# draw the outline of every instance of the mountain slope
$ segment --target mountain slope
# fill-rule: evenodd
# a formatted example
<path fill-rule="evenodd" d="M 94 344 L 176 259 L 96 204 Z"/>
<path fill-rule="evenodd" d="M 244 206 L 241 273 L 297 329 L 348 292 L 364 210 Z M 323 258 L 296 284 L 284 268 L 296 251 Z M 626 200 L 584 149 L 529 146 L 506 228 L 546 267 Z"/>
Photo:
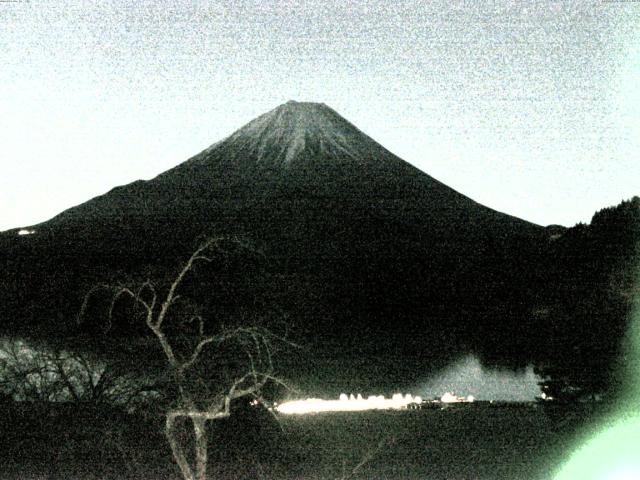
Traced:
<path fill-rule="evenodd" d="M 33 227 L 37 233 L 23 238 L 7 231 L 2 237 L 2 251 L 7 253 L 10 293 L 4 316 L 24 325 L 66 330 L 84 293 L 95 282 L 124 276 L 173 271 L 203 235 L 227 235 L 245 239 L 259 255 L 242 255 L 211 273 L 207 281 L 225 283 L 225 293 L 198 297 L 210 315 L 227 318 L 261 314 L 274 308 L 288 313 L 292 329 L 301 337 L 350 345 L 440 345 L 444 340 L 451 346 L 473 344 L 486 322 L 518 322 L 536 288 L 537 272 L 533 266 L 548 236 L 543 228 L 484 207 L 450 188 L 392 154 L 325 105 L 290 102 L 263 115 L 187 161 L 149 181 L 139 181 L 115 189 Z M 521 345 L 516 337 L 508 348 L 517 351 Z M 24 302 L 25 290 L 33 297 Z"/>
<path fill-rule="evenodd" d="M 70 220 L 78 223 L 110 216 L 148 214 L 162 216 L 169 210 L 203 205 L 214 210 L 220 206 L 231 208 L 239 201 L 260 201 L 297 198 L 307 199 L 324 198 L 362 202 L 366 200 L 381 202 L 403 201 L 422 204 L 408 206 L 425 210 L 422 215 L 435 208 L 446 212 L 458 209 L 471 216 L 498 216 L 504 221 L 508 218 L 479 205 L 410 165 L 382 147 L 328 107 L 321 104 L 289 102 L 257 118 L 222 141 L 215 144 L 189 160 L 147 182 L 139 181 L 113 190 L 107 194 L 64 212 L 44 225 L 51 228 Z M 518 228 L 533 227 L 523 221 L 508 217 Z"/>

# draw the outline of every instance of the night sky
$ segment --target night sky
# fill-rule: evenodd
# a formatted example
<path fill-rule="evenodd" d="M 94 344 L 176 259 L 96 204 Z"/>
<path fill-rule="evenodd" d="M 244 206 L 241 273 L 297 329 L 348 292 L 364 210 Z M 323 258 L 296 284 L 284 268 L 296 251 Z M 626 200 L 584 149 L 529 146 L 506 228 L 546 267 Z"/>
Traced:
<path fill-rule="evenodd" d="M 571 225 L 589 220 L 594 211 L 635 195 L 640 184 L 640 95 L 636 87 L 640 82 L 640 3 L 617 1 L 449 1 L 444 2 L 244 1 L 189 2 L 99 1 L 0 1 L 0 143 L 2 147 L 3 187 L 0 191 L 0 230 L 37 223 L 120 184 L 151 177 L 179 163 L 257 116 L 290 99 L 324 102 L 390 150 L 451 187 L 492 208 L 538 223 Z"/>

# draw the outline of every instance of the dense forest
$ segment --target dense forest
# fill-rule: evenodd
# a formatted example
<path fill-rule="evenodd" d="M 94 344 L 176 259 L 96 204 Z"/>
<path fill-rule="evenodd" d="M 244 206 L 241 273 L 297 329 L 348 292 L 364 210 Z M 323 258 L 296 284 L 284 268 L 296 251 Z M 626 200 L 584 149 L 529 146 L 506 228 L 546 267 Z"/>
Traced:
<path fill-rule="evenodd" d="M 555 397 L 571 399 L 589 394 L 598 395 L 619 387 L 620 362 L 624 362 L 621 349 L 622 342 L 629 325 L 633 296 L 638 294 L 638 271 L 640 255 L 640 198 L 635 197 L 616 206 L 603 209 L 594 215 L 589 225 L 578 224 L 551 241 L 545 264 L 548 286 L 544 290 L 544 300 L 534 307 L 533 314 L 539 328 L 533 329 L 532 340 L 540 346 L 541 361 L 538 368 L 540 373 L 548 379 L 544 384 L 546 393 Z"/>

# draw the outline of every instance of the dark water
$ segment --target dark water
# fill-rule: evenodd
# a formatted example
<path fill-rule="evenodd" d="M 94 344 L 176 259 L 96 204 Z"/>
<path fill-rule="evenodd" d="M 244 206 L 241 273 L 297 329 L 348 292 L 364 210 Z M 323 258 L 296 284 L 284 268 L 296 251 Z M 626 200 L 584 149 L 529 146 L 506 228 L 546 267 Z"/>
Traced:
<path fill-rule="evenodd" d="M 587 407 L 550 407 L 529 403 L 493 405 L 482 404 L 456 405 L 443 409 L 428 409 L 413 411 L 334 413 L 299 416 L 281 416 L 278 422 L 266 412 L 238 414 L 229 420 L 216 423 L 211 430 L 209 478 L 240 479 L 346 479 L 519 480 L 548 480 L 571 448 L 574 432 L 590 420 Z M 146 420 L 137 417 L 110 413 L 53 409 L 37 413 L 23 406 L 2 419 L 3 437 L 0 454 L 0 479 L 44 478 L 57 479 L 180 479 L 179 472 L 172 462 L 161 427 L 161 418 Z"/>
<path fill-rule="evenodd" d="M 533 403 L 456 405 L 442 409 L 428 409 L 416 411 L 337 413 L 281 417 L 282 433 L 271 452 L 270 460 L 262 461 L 249 451 L 257 449 L 245 448 L 236 457 L 243 466 L 241 473 L 234 465 L 224 466 L 224 460 L 215 468 L 222 478 L 255 478 L 261 475 L 265 478 L 300 479 L 330 479 L 353 478 L 360 479 L 507 480 L 540 480 L 552 478 L 557 466 L 571 449 L 573 433 L 588 421 L 591 407 L 546 407 Z"/>
<path fill-rule="evenodd" d="M 339 478 L 343 470 L 349 472 L 363 459 L 371 457 L 357 472 L 356 478 L 457 479 L 537 479 L 550 478 L 557 453 L 562 451 L 569 431 L 580 419 L 565 412 L 546 412 L 532 404 L 495 406 L 457 406 L 443 410 L 429 410 L 400 412 L 320 415 L 288 420 L 284 424 L 294 450 L 299 455 L 300 463 L 291 478 Z"/>

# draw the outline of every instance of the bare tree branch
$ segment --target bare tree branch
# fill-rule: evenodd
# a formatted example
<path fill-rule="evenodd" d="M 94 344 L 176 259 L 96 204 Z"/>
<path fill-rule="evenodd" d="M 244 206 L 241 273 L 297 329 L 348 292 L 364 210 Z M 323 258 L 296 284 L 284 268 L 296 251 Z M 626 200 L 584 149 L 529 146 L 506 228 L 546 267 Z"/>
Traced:
<path fill-rule="evenodd" d="M 155 328 L 160 328 L 165 319 L 167 313 L 172 304 L 177 300 L 176 291 L 189 271 L 191 271 L 194 265 L 198 261 L 203 261 L 210 262 L 211 258 L 202 255 L 203 252 L 211 248 L 222 241 L 224 237 L 217 237 L 206 240 L 200 247 L 198 247 L 181 270 L 171 285 L 168 293 L 163 303 L 159 314 L 155 323 Z"/>
<path fill-rule="evenodd" d="M 180 367 L 182 370 L 186 370 L 190 368 L 198 359 L 204 347 L 209 344 L 215 341 L 216 337 L 211 336 L 203 338 L 199 341 L 193 351 L 188 360 L 182 363 Z"/>
<path fill-rule="evenodd" d="M 185 279 L 198 263 L 212 263 L 214 254 L 224 250 L 220 247 L 225 237 L 214 237 L 206 240 L 194 251 L 172 281 L 164 295 L 159 297 L 158 288 L 149 280 L 136 287 L 99 285 L 92 288 L 85 297 L 79 318 L 83 316 L 88 306 L 89 297 L 102 288 L 112 293 L 109 309 L 109 323 L 112 319 L 115 306 L 119 299 L 125 296 L 130 297 L 135 305 L 143 308 L 145 315 L 145 323 L 160 344 L 171 373 L 172 382 L 178 392 L 175 406 L 168 409 L 165 415 L 165 432 L 175 460 L 184 480 L 205 480 L 208 452 L 206 431 L 208 421 L 230 417 L 232 402 L 243 397 L 259 398 L 259 393 L 268 382 L 283 384 L 274 376 L 271 342 L 277 338 L 265 330 L 254 327 L 238 327 L 231 329 L 222 328 L 217 334 L 206 333 L 204 319 L 197 310 L 185 321 L 195 325 L 196 335 L 187 342 L 188 346 L 173 345 L 166 331 L 169 316 L 181 297 L 179 291 Z M 247 360 L 246 370 L 234 377 L 224 388 L 221 384 L 217 391 L 210 391 L 205 377 L 199 376 L 198 369 L 205 350 L 216 352 L 233 344 L 242 349 Z M 191 422 L 194 439 L 194 451 L 192 464 L 176 432 L 178 419 L 185 419 Z M 185 303 L 178 305 L 184 309 Z"/>

